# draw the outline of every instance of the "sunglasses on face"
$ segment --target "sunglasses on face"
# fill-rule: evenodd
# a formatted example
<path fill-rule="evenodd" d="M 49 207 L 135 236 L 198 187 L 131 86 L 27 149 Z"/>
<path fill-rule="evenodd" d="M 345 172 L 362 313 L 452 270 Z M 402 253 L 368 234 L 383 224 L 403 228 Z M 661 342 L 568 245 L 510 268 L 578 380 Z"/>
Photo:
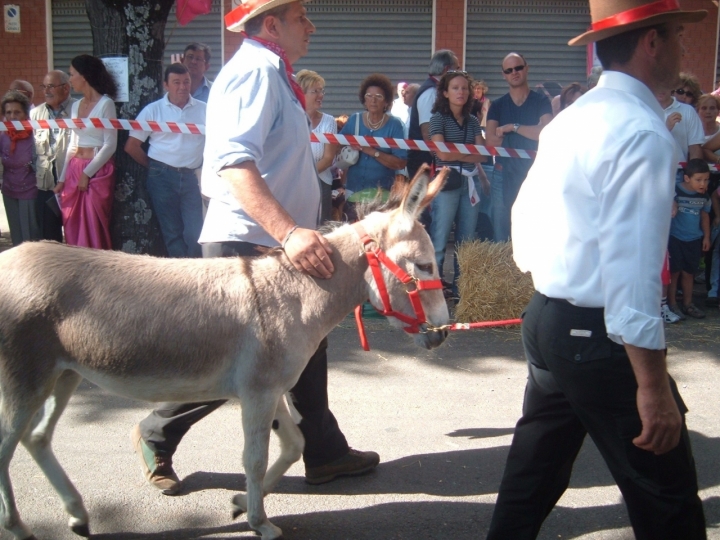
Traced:
<path fill-rule="evenodd" d="M 690 91 L 685 91 L 685 90 L 681 88 L 674 91 L 674 93 L 678 95 L 685 95 L 689 97 L 689 98 L 693 98 L 694 97 L 694 93 Z"/>
<path fill-rule="evenodd" d="M 448 70 L 447 73 L 450 74 L 468 75 L 469 74 L 465 71 L 461 70 Z"/>
<path fill-rule="evenodd" d="M 512 73 L 513 71 L 518 72 L 519 72 L 525 69 L 526 65 L 519 65 L 521 66 L 516 66 L 512 68 L 509 68 L 502 70 L 504 74 L 508 75 Z"/>

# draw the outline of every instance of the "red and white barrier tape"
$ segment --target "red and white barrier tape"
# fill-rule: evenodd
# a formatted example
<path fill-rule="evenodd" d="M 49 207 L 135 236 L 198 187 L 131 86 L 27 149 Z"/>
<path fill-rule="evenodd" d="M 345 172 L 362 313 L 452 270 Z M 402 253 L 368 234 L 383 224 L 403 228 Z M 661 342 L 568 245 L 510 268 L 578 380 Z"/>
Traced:
<path fill-rule="evenodd" d="M 77 129 L 92 128 L 103 129 L 132 130 L 186 134 L 205 135 L 205 125 L 168 122 L 142 121 L 121 119 L 93 118 L 76 119 L 8 121 L 0 122 L 0 131 L 7 131 L 10 127 L 18 130 L 41 129 Z"/>
<path fill-rule="evenodd" d="M 321 134 L 311 133 L 311 142 L 381 148 L 393 148 L 409 150 L 452 152 L 461 154 L 530 159 L 537 155 L 535 151 L 498 147 L 415 140 L 334 134 Z M 182 123 L 99 118 L 85 118 L 80 119 L 6 121 L 0 122 L 0 132 L 13 128 L 17 130 L 44 129 L 80 129 L 89 128 L 143 131 L 201 135 L 205 135 L 205 125 Z M 710 164 L 711 170 L 720 170 L 720 165 Z M 679 163 L 679 167 L 684 167 L 686 163 Z"/>

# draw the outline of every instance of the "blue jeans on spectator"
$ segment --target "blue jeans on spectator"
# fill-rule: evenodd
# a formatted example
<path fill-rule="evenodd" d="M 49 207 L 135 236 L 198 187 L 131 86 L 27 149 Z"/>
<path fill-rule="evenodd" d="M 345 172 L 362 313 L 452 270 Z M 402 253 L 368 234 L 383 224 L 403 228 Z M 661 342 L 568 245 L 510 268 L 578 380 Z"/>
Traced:
<path fill-rule="evenodd" d="M 505 207 L 503 189 L 503 175 L 501 170 L 496 167 L 488 177 L 491 183 L 491 215 L 495 242 L 505 242 L 509 240 L 510 234 L 510 208 Z"/>
<path fill-rule="evenodd" d="M 156 160 L 151 159 L 147 177 L 147 189 L 153 205 L 153 209 L 157 217 L 168 255 L 175 258 L 202 257 L 201 247 L 198 241 L 203 223 L 202 200 L 197 177 L 192 169 L 172 167 Z"/>
<path fill-rule="evenodd" d="M 435 256 L 441 278 L 443 274 L 443 267 L 448 240 L 454 222 L 455 226 L 455 247 L 465 241 L 473 241 L 476 237 L 477 221 L 480 207 L 480 203 L 473 206 L 470 201 L 467 181 L 473 181 L 478 194 L 482 193 L 478 177 L 470 178 L 464 175 L 462 188 L 449 191 L 441 191 L 433 201 L 431 209 L 432 221 L 430 225 L 430 235 L 435 251 Z M 459 268 L 455 257 L 454 262 L 453 296 L 458 297 L 457 282 L 459 275 Z"/>

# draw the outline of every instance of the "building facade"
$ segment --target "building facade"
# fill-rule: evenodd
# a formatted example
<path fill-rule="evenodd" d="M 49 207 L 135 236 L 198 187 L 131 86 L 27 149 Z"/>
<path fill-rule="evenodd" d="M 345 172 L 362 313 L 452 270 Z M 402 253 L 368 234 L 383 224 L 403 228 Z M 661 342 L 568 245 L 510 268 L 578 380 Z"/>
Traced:
<path fill-rule="evenodd" d="M 510 51 L 521 52 L 528 61 L 531 87 L 548 80 L 564 85 L 574 81 L 583 82 L 589 68 L 587 49 L 566 46 L 570 38 L 586 30 L 590 23 L 587 0 L 314 0 L 306 4 L 311 18 L 317 27 L 308 56 L 297 63 L 296 69 L 306 68 L 318 71 L 327 81 L 325 110 L 332 114 L 350 113 L 360 108 L 357 90 L 363 77 L 373 72 L 385 73 L 394 81 L 421 82 L 426 78 L 429 58 L 436 49 L 449 48 L 457 53 L 464 68 L 476 78 L 485 80 L 489 86 L 491 99 L 507 91 L 500 72 L 501 59 Z M 91 28 L 85 13 L 84 0 L 14 0 L 20 7 L 20 33 L 0 32 L 0 45 L 5 61 L 0 77 L 0 89 L 7 88 L 11 80 L 18 78 L 29 80 L 36 88 L 35 104 L 42 102 L 38 87 L 49 68 L 68 69 L 70 59 L 77 54 L 92 52 Z M 238 48 L 240 35 L 225 31 L 222 19 L 234 0 L 213 0 L 212 13 L 197 18 L 185 27 L 177 25 L 174 12 L 169 17 L 165 33 L 166 43 L 165 62 L 169 62 L 171 54 L 180 52 L 189 41 L 207 42 L 214 51 L 209 73 L 210 79 Z M 687 51 L 683 70 L 697 74 L 705 91 L 713 90 L 718 77 L 718 8 L 712 0 L 682 0 L 685 9 L 706 9 L 710 13 L 704 22 L 688 26 L 685 39 Z"/>

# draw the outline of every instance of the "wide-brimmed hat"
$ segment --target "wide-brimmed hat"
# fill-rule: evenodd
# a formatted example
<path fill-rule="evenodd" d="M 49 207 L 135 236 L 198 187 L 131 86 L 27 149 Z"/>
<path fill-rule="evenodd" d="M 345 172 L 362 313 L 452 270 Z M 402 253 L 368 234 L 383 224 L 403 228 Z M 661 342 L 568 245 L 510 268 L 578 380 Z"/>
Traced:
<path fill-rule="evenodd" d="M 226 28 L 230 31 L 237 32 L 243 31 L 245 23 L 254 17 L 279 6 L 300 0 L 240 0 L 240 5 L 228 13 L 225 17 Z M 302 0 L 306 2 L 311 0 Z"/>
<path fill-rule="evenodd" d="M 697 22 L 705 18 L 707 14 L 707 10 L 687 11 L 681 10 L 678 0 L 590 0 L 590 6 L 592 22 L 591 30 L 576 37 L 567 43 L 571 46 L 584 45 L 632 30 L 664 23 L 669 21 L 682 22 Z"/>

